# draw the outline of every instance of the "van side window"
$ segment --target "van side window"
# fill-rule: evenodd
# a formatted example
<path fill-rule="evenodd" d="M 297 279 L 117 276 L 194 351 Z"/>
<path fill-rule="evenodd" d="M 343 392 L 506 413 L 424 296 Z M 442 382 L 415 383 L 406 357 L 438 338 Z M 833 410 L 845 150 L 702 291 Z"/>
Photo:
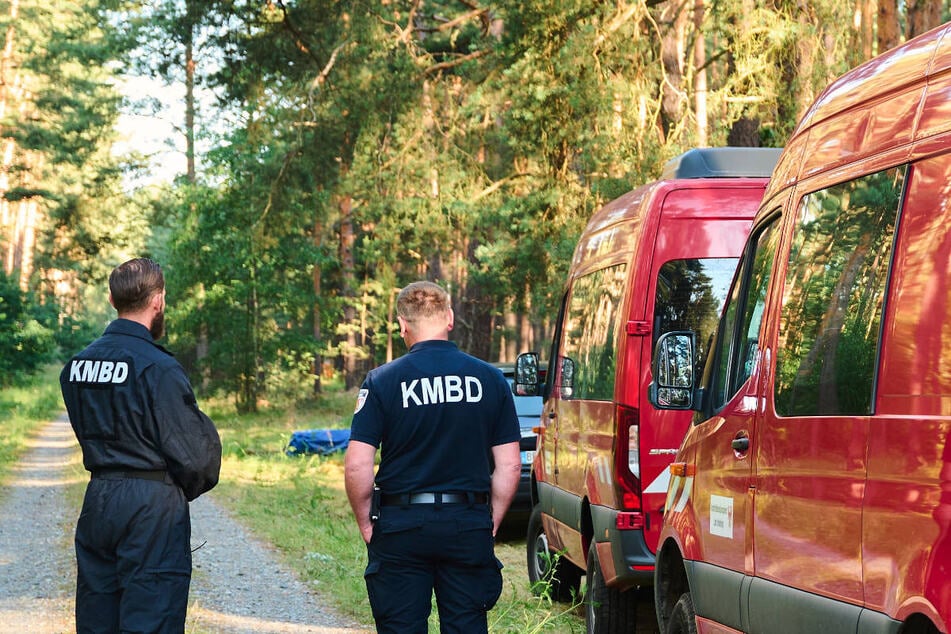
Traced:
<path fill-rule="evenodd" d="M 711 404 L 715 411 L 721 409 L 751 375 L 756 354 L 759 348 L 759 332 L 764 312 L 767 291 L 780 235 L 780 217 L 778 213 L 768 224 L 756 229 L 748 243 L 723 316 L 722 328 L 716 343 L 715 364 L 710 382 Z"/>
<path fill-rule="evenodd" d="M 666 262 L 659 271 L 655 295 L 652 351 L 660 336 L 667 332 L 682 330 L 694 331 L 697 336 L 696 364 L 698 368 L 702 368 L 737 265 L 737 258 L 678 259 Z"/>
<path fill-rule="evenodd" d="M 802 200 L 795 223 L 784 289 L 777 354 L 775 405 L 778 414 L 788 416 L 800 415 L 871 414 L 874 383 L 887 278 L 906 168 L 899 166 L 807 195 Z"/>
<path fill-rule="evenodd" d="M 619 314 L 626 278 L 626 265 L 620 264 L 593 272 L 576 280 L 572 288 L 567 318 L 564 323 L 564 343 L 561 354 L 573 362 L 572 384 L 560 386 L 571 388 L 572 398 L 596 400 L 612 400 L 614 393 Z"/>

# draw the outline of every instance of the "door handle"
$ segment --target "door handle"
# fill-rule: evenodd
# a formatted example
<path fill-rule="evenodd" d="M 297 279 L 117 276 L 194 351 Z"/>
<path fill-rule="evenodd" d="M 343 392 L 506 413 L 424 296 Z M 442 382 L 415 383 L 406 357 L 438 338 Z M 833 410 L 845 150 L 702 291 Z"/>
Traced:
<path fill-rule="evenodd" d="M 744 452 L 748 451 L 750 442 L 748 437 L 741 437 L 732 439 L 731 445 L 733 450 L 739 452 Z"/>

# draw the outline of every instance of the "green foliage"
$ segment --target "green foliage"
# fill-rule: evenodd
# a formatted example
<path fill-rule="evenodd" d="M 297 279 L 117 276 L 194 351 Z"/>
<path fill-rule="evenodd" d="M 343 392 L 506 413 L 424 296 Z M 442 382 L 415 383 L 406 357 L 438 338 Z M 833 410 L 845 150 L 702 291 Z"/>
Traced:
<path fill-rule="evenodd" d="M 242 411 L 311 394 L 315 369 L 328 361 L 351 384 L 394 352 L 392 294 L 410 280 L 429 277 L 450 288 L 458 318 L 453 338 L 467 351 L 494 360 L 525 349 L 546 349 L 574 247 L 588 217 L 604 203 L 658 176 L 664 161 L 699 143 L 725 145 L 742 122 L 754 126 L 743 142 L 781 146 L 806 106 L 832 77 L 859 62 L 866 43 L 853 4 L 830 0 L 809 3 L 726 1 L 706 4 L 701 16 L 683 2 L 503 1 L 480 6 L 437 0 L 406 4 L 375 0 L 260 3 L 253 0 L 105 0 L 52 3 L 22 0 L 16 34 L 34 111 L 4 128 L 24 152 L 16 170 L 40 174 L 8 188 L 6 200 L 38 201 L 47 217 L 38 248 L 36 286 L 41 297 L 54 297 L 54 278 L 64 280 L 72 292 L 50 302 L 63 307 L 69 349 L 105 322 L 104 280 L 112 266 L 132 255 L 154 255 L 165 265 L 169 284 L 169 343 L 203 389 L 228 393 Z M 139 170 L 138 157 L 115 158 L 110 151 L 119 103 L 115 86 L 119 71 L 143 73 L 176 85 L 191 77 L 198 92 L 192 134 L 200 140 L 199 172 L 165 189 L 122 193 L 122 170 Z"/>
<path fill-rule="evenodd" d="M 17 280 L 0 271 L 0 386 L 10 384 L 16 376 L 23 374 L 31 374 L 43 364 L 50 360 L 55 349 L 54 332 L 42 322 L 50 316 L 36 305 L 28 294 L 21 291 Z"/>
<path fill-rule="evenodd" d="M 35 241 L 22 242 L 25 237 L 10 233 L 5 249 L 33 248 L 17 266 L 27 267 L 30 287 L 29 305 L 40 311 L 17 328 L 19 357 L 34 356 L 34 361 L 6 361 L 6 367 L 42 363 L 52 346 L 52 337 L 63 352 L 71 352 L 87 342 L 90 334 L 101 328 L 106 295 L 100 293 L 111 267 L 143 251 L 149 228 L 144 210 L 122 192 L 123 162 L 113 153 L 120 102 L 114 60 L 124 53 L 114 38 L 114 25 L 105 13 L 117 3 L 103 0 L 50 2 L 22 0 L 16 12 L 2 11 L 0 24 L 8 35 L 8 84 L 18 88 L 4 92 L 4 137 L 12 142 L 12 151 L 4 161 L 9 183 L 3 193 L 15 215 L 29 215 L 28 223 L 35 224 Z"/>

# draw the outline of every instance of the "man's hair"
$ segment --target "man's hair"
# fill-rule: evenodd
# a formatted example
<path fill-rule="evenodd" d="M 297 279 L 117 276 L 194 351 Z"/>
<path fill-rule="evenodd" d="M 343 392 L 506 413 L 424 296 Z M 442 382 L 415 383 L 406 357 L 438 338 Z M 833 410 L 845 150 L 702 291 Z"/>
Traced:
<path fill-rule="evenodd" d="M 433 282 L 425 281 L 417 281 L 408 285 L 401 290 L 397 298 L 397 314 L 410 323 L 420 319 L 426 319 L 445 314 L 451 307 L 449 293 Z"/>
<path fill-rule="evenodd" d="M 109 279 L 109 287 L 112 298 L 113 304 L 119 314 L 135 312 L 144 308 L 155 293 L 160 292 L 165 288 L 164 276 L 159 264 L 148 258 L 135 258 L 117 266 L 111 273 Z"/>

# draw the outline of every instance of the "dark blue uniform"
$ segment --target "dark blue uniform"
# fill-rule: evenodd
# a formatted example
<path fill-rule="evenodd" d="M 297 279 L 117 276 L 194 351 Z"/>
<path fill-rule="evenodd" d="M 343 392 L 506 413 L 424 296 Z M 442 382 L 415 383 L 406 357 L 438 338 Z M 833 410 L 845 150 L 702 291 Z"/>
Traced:
<path fill-rule="evenodd" d="M 351 428 L 351 439 L 382 448 L 375 483 L 380 489 L 381 507 L 368 548 L 368 564 L 365 574 L 368 594 L 378 631 L 405 634 L 426 633 L 432 593 L 436 594 L 442 632 L 486 632 L 486 612 L 494 606 L 502 590 L 501 565 L 495 557 L 489 501 L 491 493 L 492 447 L 520 440 L 520 433 L 510 388 L 499 369 L 462 352 L 450 341 L 428 340 L 415 344 L 406 355 L 369 373 L 361 389 Z"/>
<path fill-rule="evenodd" d="M 173 356 L 155 343 L 146 327 L 127 319 L 114 320 L 103 335 L 67 363 L 59 378 L 70 421 L 82 449 L 84 466 L 92 473 L 75 533 L 77 564 L 76 621 L 78 634 L 97 632 L 183 633 L 191 571 L 189 502 L 217 484 L 221 460 L 221 442 L 212 421 L 200 411 L 185 372 Z"/>

